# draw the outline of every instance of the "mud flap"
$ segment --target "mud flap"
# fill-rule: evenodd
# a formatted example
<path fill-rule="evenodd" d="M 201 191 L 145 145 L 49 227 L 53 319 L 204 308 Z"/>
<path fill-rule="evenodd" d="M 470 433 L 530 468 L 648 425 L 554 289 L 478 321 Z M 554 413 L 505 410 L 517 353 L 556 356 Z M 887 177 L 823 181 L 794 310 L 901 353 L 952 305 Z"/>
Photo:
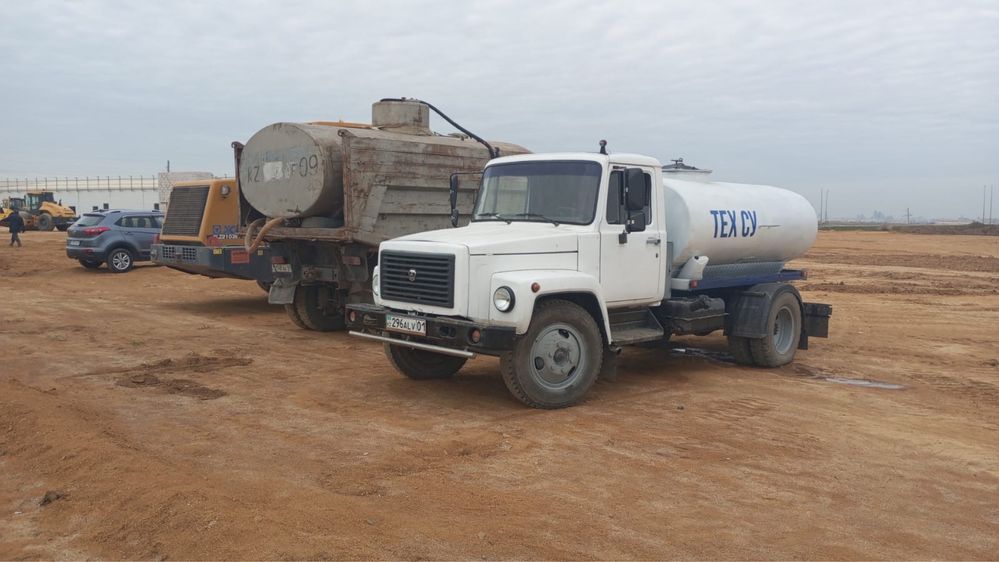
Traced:
<path fill-rule="evenodd" d="M 268 294 L 268 304 L 285 305 L 293 304 L 296 290 L 299 282 L 281 278 L 277 278 L 274 282 L 271 287 Z"/>

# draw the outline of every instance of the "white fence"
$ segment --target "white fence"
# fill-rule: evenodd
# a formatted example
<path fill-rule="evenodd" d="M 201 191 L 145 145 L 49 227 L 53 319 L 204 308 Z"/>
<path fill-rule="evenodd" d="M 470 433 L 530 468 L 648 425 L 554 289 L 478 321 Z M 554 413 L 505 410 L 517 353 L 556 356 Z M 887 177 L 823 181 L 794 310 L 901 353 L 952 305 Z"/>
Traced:
<path fill-rule="evenodd" d="M 201 172 L 169 172 L 156 175 L 61 177 L 48 177 L 0 178 L 0 197 L 23 196 L 29 191 L 52 191 L 57 201 L 76 207 L 78 212 L 85 212 L 95 207 L 150 209 L 156 204 L 165 205 L 171 187 L 174 182 L 190 179 L 201 179 L 213 177 L 211 173 Z"/>

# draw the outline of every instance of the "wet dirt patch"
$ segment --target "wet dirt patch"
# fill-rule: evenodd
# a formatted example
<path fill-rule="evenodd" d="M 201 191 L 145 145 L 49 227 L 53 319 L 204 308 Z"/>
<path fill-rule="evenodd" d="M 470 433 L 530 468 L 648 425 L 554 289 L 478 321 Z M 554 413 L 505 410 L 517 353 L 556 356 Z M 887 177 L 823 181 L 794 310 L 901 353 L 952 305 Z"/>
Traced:
<path fill-rule="evenodd" d="M 154 388 L 167 394 L 178 394 L 202 400 L 212 400 L 225 396 L 226 392 L 219 389 L 210 388 L 188 379 L 162 379 L 152 374 L 134 374 L 121 377 L 116 380 L 116 385 L 128 388 Z"/>
<path fill-rule="evenodd" d="M 805 365 L 792 364 L 789 369 L 797 376 L 805 378 L 840 384 L 870 388 L 890 390 L 902 390 L 906 388 L 904 385 L 880 381 L 859 377 L 850 377 L 831 373 Z"/>

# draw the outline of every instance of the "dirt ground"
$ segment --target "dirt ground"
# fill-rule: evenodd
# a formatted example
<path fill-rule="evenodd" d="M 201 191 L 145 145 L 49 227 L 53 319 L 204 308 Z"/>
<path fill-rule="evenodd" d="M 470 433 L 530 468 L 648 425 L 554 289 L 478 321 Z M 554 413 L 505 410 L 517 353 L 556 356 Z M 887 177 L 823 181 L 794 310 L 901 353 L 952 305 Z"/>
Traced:
<path fill-rule="evenodd" d="M 810 269 L 810 279 L 801 285 L 805 299 L 834 305 L 830 340 L 815 339 L 791 366 L 768 371 L 730 364 L 722 336 L 680 338 L 673 350 L 625 349 L 616 382 L 599 382 L 583 405 L 555 412 L 526 409 L 508 395 L 493 358 L 476 358 L 452 381 L 413 382 L 392 371 L 379 346 L 344 335 L 300 331 L 250 282 L 201 278 L 147 265 L 125 275 L 85 270 L 62 254 L 63 234 L 28 232 L 22 250 L 0 246 L 0 351 L 0 559 L 75 558 L 208 559 L 999 559 L 999 238 L 867 232 L 822 232 L 812 252 L 794 264 Z"/>

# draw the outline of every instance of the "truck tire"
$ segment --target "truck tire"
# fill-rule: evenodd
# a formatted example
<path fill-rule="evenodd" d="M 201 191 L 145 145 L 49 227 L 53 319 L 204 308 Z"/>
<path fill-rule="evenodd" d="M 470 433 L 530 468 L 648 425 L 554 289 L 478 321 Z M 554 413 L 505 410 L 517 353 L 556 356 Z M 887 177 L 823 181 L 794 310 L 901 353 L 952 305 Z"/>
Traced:
<path fill-rule="evenodd" d="M 260 289 L 264 291 L 265 293 L 269 293 L 270 291 L 271 286 L 274 282 L 268 282 L 257 280 L 256 283 Z"/>
<path fill-rule="evenodd" d="M 109 269 L 114 273 L 124 273 L 130 271 L 134 265 L 134 255 L 129 249 L 120 247 L 112 250 L 108 254 L 106 263 Z"/>
<path fill-rule="evenodd" d="M 46 213 L 40 213 L 35 219 L 35 225 L 38 231 L 52 231 L 54 228 L 54 222 L 53 218 L 50 214 Z"/>
<path fill-rule="evenodd" d="M 729 335 L 728 338 L 728 349 L 730 354 L 734 359 L 737 364 L 744 365 L 754 365 L 755 363 L 750 347 L 750 338 Z"/>
<path fill-rule="evenodd" d="M 750 348 L 754 363 L 762 367 L 777 367 L 791 362 L 795 355 L 799 341 L 802 327 L 801 304 L 792 292 L 782 292 L 773 299 L 767 321 L 767 336 L 750 340 Z"/>
<path fill-rule="evenodd" d="M 307 329 L 324 332 L 344 330 L 346 326 L 345 310 L 342 297 L 338 293 L 338 289 L 331 285 L 299 285 L 295 292 L 294 303 L 298 316 Z"/>
<path fill-rule="evenodd" d="M 287 314 L 293 323 L 299 328 L 306 330 L 311 330 L 311 328 L 304 323 L 298 312 L 297 307 L 293 304 L 285 304 L 284 307 Z"/>
<path fill-rule="evenodd" d="M 514 349 L 501 355 L 500 364 L 503 380 L 512 394 L 523 403 L 534 408 L 551 409 L 567 407 L 580 401 L 597 379 L 603 360 L 604 344 L 599 328 L 590 314 L 574 303 L 562 300 L 544 301 L 536 310 L 528 331 L 515 339 Z"/>
<path fill-rule="evenodd" d="M 99 268 L 102 264 L 102 262 L 98 260 L 79 259 L 79 263 L 84 267 L 88 269 L 95 269 Z"/>
<path fill-rule="evenodd" d="M 453 376 L 463 367 L 467 360 L 466 358 L 442 354 L 429 351 L 415 349 L 385 343 L 384 348 L 385 354 L 396 369 L 410 379 L 419 380 L 447 379 Z"/>

